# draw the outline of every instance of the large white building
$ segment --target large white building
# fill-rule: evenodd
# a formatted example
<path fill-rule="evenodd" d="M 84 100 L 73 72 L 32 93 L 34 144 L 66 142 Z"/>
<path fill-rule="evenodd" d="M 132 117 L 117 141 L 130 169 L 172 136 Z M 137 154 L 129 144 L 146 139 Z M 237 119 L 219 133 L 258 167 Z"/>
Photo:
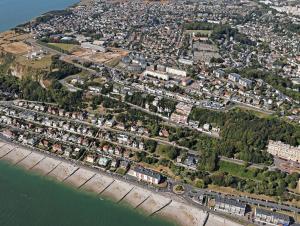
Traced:
<path fill-rule="evenodd" d="M 187 77 L 187 72 L 183 70 L 173 68 L 167 67 L 166 70 L 167 73 L 174 75 L 183 77 Z"/>
<path fill-rule="evenodd" d="M 166 81 L 170 79 L 168 78 L 170 78 L 168 74 L 160 72 L 150 70 L 146 70 L 143 74 L 147 76 L 151 76 L 159 79 L 166 80 Z"/>
<path fill-rule="evenodd" d="M 239 74 L 235 73 L 231 73 L 228 75 L 228 79 L 234 82 L 239 82 L 239 81 L 241 77 Z"/>
<path fill-rule="evenodd" d="M 194 63 L 194 61 L 189 59 L 181 58 L 178 60 L 179 63 L 187 65 L 193 65 Z"/>
<path fill-rule="evenodd" d="M 297 162 L 300 162 L 300 146 L 296 147 L 286 144 L 280 141 L 276 141 L 270 140 L 268 145 L 267 152 L 275 156 L 279 157 L 283 159 L 290 160 Z"/>

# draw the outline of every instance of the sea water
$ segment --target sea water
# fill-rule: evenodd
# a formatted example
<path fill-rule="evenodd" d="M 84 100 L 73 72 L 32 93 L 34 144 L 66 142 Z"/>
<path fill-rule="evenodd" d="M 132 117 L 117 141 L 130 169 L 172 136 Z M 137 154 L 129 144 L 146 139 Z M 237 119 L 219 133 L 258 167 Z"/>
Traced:
<path fill-rule="evenodd" d="M 26 22 L 35 17 L 37 17 L 43 13 L 50 11 L 55 10 L 63 9 L 75 3 L 79 2 L 79 0 L 0 0 L 0 32 L 4 31 Z"/>
<path fill-rule="evenodd" d="M 41 177 L 18 168 L 6 164 L 0 161 L 0 225 L 3 226 L 171 226 L 171 224 L 155 218 L 145 216 L 125 206 L 120 205 L 93 195 L 78 191 L 69 187 Z"/>

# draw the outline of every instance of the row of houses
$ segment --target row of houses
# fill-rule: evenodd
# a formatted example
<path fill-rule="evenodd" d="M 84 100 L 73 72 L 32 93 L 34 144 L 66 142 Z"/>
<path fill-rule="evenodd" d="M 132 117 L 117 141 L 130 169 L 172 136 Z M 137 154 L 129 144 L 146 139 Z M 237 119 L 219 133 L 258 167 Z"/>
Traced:
<path fill-rule="evenodd" d="M 260 208 L 255 208 L 254 212 L 253 217 L 254 222 L 258 224 L 273 226 L 287 226 L 292 224 L 292 219 L 290 216 L 272 211 Z M 218 196 L 215 200 L 215 205 L 214 210 L 235 215 L 242 217 L 247 213 L 250 211 L 250 206 L 234 199 L 231 199 Z"/>
<path fill-rule="evenodd" d="M 36 137 L 31 134 L 25 134 L 8 129 L 4 129 L 1 133 L 5 137 L 16 141 L 28 146 L 35 147 L 51 152 L 54 154 L 62 156 L 66 158 L 79 159 L 83 154 L 86 150 L 76 146 L 76 143 L 72 146 L 67 145 L 62 143 L 51 141 L 49 139 Z M 117 147 L 116 148 L 106 145 L 102 146 L 104 147 L 98 148 L 96 152 L 88 152 L 83 159 L 84 162 L 90 164 L 98 166 L 104 168 L 120 168 L 125 170 L 125 173 L 130 167 L 130 160 L 125 160 L 130 157 L 127 155 L 122 155 L 121 149 Z M 164 177 L 159 173 L 152 170 L 138 166 L 129 171 L 131 172 L 128 174 L 140 181 L 145 181 L 145 182 L 157 185 L 161 183 Z"/>
<path fill-rule="evenodd" d="M 75 112 L 68 112 L 63 109 L 56 106 L 44 104 L 35 103 L 26 101 L 16 101 L 15 100 L 14 105 L 32 110 L 42 112 L 47 113 L 58 116 L 72 119 L 85 120 L 88 118 L 88 113 L 86 112 L 81 111 Z"/>
<path fill-rule="evenodd" d="M 0 123 L 22 129 L 18 132 L 16 132 L 12 129 L 6 129 L 2 131 L 2 135 L 8 138 L 26 145 L 39 148 L 67 158 L 78 159 L 88 150 L 95 150 L 84 155 L 83 161 L 87 163 L 105 168 L 109 166 L 115 168 L 119 166 L 124 169 L 128 169 L 130 160 L 129 160 L 131 152 L 116 145 L 105 144 L 97 146 L 97 144 L 87 137 L 81 136 L 78 134 L 84 134 L 88 135 L 91 130 L 86 126 L 78 126 L 76 127 L 69 122 L 67 123 L 61 120 L 46 118 L 39 119 L 36 113 L 16 110 L 8 110 L 5 108 L 9 116 L 3 115 L 0 118 Z M 155 184 L 159 184 L 163 177 L 158 173 L 154 171 L 140 167 L 132 168 L 132 176 L 140 180 Z M 127 145 L 130 138 L 126 135 L 120 134 L 115 137 L 119 143 L 124 143 Z M 132 142 L 134 147 L 144 150 L 144 142 Z M 26 121 L 40 122 L 41 126 L 37 124 Z M 40 137 L 35 137 L 33 133 L 38 133 Z M 62 129 L 61 133 L 58 129 L 53 128 L 54 126 Z M 18 118 L 20 114 L 24 114 L 21 119 Z M 89 134 L 94 137 L 94 133 Z"/>

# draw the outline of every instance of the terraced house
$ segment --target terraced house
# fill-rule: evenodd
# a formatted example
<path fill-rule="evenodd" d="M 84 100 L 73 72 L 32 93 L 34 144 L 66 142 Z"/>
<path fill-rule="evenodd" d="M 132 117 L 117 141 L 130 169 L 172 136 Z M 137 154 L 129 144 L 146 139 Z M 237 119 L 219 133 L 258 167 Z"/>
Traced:
<path fill-rule="evenodd" d="M 228 199 L 220 197 L 217 197 L 215 200 L 215 210 L 224 212 L 229 213 L 234 215 L 243 216 L 245 215 L 247 209 L 247 205 L 240 202 L 232 199 Z"/>
<path fill-rule="evenodd" d="M 262 209 L 256 208 L 255 213 L 255 222 L 266 225 L 274 226 L 281 225 L 286 226 L 290 225 L 291 221 L 290 217 L 286 215 L 270 211 Z"/>

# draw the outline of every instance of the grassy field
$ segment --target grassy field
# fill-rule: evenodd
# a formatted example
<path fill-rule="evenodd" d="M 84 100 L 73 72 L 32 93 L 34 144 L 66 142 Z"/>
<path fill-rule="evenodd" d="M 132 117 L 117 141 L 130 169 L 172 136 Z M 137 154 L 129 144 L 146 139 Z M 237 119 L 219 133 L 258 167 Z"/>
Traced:
<path fill-rule="evenodd" d="M 71 80 L 77 78 L 75 79 L 79 78 L 85 80 L 87 80 L 89 75 L 89 72 L 87 71 L 83 71 L 85 70 L 81 71 L 80 73 L 73 75 L 71 75 L 67 77 L 64 79 L 62 79 L 68 82 L 71 82 Z"/>
<path fill-rule="evenodd" d="M 162 144 L 159 144 L 158 146 L 157 144 L 156 151 L 155 151 L 157 155 L 158 153 L 158 155 L 167 159 L 171 159 L 168 157 L 167 151 L 168 151 L 170 147 L 166 145 Z"/>
<path fill-rule="evenodd" d="M 121 59 L 122 58 L 115 58 L 106 62 L 105 63 L 107 66 L 112 67 L 116 67 L 119 63 Z"/>
<path fill-rule="evenodd" d="M 246 179 L 259 180 L 260 178 L 255 175 L 255 169 L 251 169 L 244 167 L 246 166 L 236 164 L 229 162 L 224 161 L 220 161 L 219 164 L 219 171 L 224 172 L 226 172 L 234 176 Z"/>
<path fill-rule="evenodd" d="M 47 43 L 51 46 L 57 47 L 59 48 L 66 51 L 71 52 L 79 45 L 72 44 L 60 43 Z"/>
<path fill-rule="evenodd" d="M 122 168 L 118 168 L 116 172 L 117 173 L 121 175 L 125 175 L 126 174 L 126 170 Z"/>
<path fill-rule="evenodd" d="M 229 187 L 225 187 L 214 185 L 208 185 L 208 189 L 212 191 L 223 193 L 223 194 L 238 195 L 246 197 L 254 198 L 255 199 L 266 200 L 275 202 L 276 201 L 275 198 L 269 196 L 263 195 L 252 194 L 247 192 L 237 191 L 239 190 Z"/>
<path fill-rule="evenodd" d="M 250 112 L 256 116 L 260 118 L 270 119 L 274 118 L 274 115 L 272 114 L 268 114 L 268 113 L 253 109 L 253 108 L 245 106 L 237 105 L 232 108 L 234 109 L 236 108 L 241 110 L 245 112 Z"/>
<path fill-rule="evenodd" d="M 19 56 L 15 61 L 25 66 L 28 66 L 37 69 L 43 69 L 47 70 L 49 69 L 52 62 L 51 58 L 52 56 L 53 55 L 48 55 L 40 59 L 33 60 L 27 59 L 27 58 L 23 56 Z"/>

